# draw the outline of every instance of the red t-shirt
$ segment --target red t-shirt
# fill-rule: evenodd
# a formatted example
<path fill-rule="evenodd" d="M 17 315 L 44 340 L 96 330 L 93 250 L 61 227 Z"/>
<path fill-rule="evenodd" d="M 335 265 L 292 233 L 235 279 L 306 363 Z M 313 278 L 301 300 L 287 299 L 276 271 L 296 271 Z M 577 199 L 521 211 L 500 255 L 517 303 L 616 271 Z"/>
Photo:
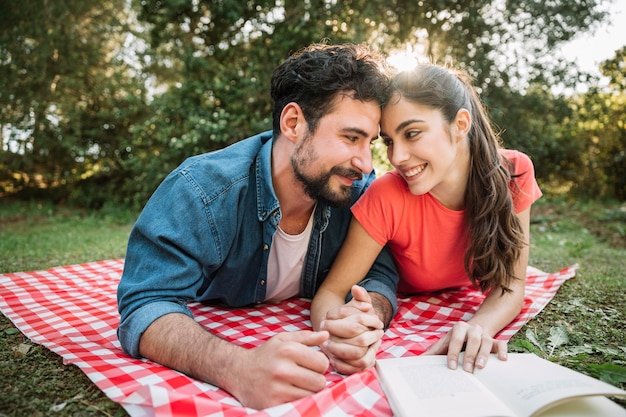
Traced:
<path fill-rule="evenodd" d="M 464 257 L 467 247 L 464 231 L 464 210 L 454 211 L 443 206 L 429 193 L 422 195 L 411 194 L 405 181 L 396 171 L 392 171 L 375 180 L 352 208 L 353 215 L 375 241 L 382 245 L 388 244 L 393 254 L 400 278 L 398 290 L 402 292 L 416 293 L 429 292 L 472 284 L 464 269 Z M 535 178 L 533 165 L 529 157 L 520 152 L 511 150 L 502 150 L 503 155 L 513 163 L 513 172 L 518 175 L 511 183 L 510 188 L 516 213 L 524 211 L 542 195 Z"/>

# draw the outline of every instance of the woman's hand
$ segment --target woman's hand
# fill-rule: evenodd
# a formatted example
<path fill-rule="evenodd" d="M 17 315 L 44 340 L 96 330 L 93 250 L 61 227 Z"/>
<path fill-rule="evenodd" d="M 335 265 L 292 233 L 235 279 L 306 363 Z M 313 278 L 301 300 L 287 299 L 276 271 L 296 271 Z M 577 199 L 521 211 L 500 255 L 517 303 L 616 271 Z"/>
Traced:
<path fill-rule="evenodd" d="M 375 362 L 376 354 L 381 343 L 381 339 L 384 333 L 384 325 L 374 310 L 371 297 L 364 288 L 354 285 L 351 290 L 353 297 L 351 301 L 340 307 L 330 310 L 320 324 L 320 330 L 327 330 L 331 336 L 321 347 L 322 351 L 327 355 L 333 368 L 338 372 L 344 374 L 351 374 L 372 367 Z"/>
<path fill-rule="evenodd" d="M 462 368 L 468 372 L 473 372 L 475 367 L 482 368 L 486 366 L 490 353 L 496 353 L 500 360 L 507 360 L 507 341 L 497 340 L 492 337 L 479 325 L 461 321 L 456 323 L 452 329 L 447 334 L 426 350 L 424 354 L 428 355 L 447 354 L 447 361 L 449 369 L 456 369 L 458 365 L 460 353 L 464 350 L 463 361 Z"/>

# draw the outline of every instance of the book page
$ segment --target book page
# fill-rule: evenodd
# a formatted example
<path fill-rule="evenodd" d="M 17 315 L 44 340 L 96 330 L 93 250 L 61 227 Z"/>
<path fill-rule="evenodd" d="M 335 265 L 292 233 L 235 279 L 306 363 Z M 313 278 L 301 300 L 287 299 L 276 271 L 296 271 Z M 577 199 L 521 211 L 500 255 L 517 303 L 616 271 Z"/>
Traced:
<path fill-rule="evenodd" d="M 401 417 L 415 417 L 419 416 L 436 417 L 457 417 L 461 415 L 465 417 L 508 416 L 515 417 L 508 407 L 480 384 L 473 375 L 460 369 L 452 370 L 447 368 L 445 356 L 421 356 L 378 360 L 376 366 L 382 387 L 395 414 Z"/>
<path fill-rule="evenodd" d="M 544 412 L 540 412 L 539 417 L 626 417 L 626 410 L 618 404 L 603 396 L 579 397 L 562 403 L 548 409 Z"/>
<path fill-rule="evenodd" d="M 564 400 L 582 396 L 597 395 L 609 395 L 626 394 L 623 390 L 593 378 L 541 358 L 532 354 L 509 354 L 508 361 L 500 361 L 494 355 L 490 359 L 486 367 L 475 371 L 475 376 L 498 397 L 520 416 L 531 416 Z"/>

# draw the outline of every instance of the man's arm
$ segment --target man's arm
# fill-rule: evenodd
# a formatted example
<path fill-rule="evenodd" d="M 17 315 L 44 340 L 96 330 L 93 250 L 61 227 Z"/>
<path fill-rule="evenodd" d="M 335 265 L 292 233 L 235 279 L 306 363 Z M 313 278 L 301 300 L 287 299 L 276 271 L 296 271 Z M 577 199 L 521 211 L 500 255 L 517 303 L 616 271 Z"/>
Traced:
<path fill-rule="evenodd" d="M 278 334 L 257 348 L 247 349 L 237 346 L 210 333 L 187 315 L 173 313 L 161 317 L 152 323 L 142 335 L 139 348 L 141 355 L 156 362 L 222 388 L 229 392 L 245 406 L 256 409 L 261 409 L 292 401 L 317 392 L 324 388 L 326 382 L 324 374 L 328 368 L 329 361 L 323 353 L 309 347 L 321 345 L 329 337 L 327 332 L 298 331 Z"/>
<path fill-rule="evenodd" d="M 397 275 L 391 259 L 388 260 L 391 267 L 379 268 L 378 273 L 383 280 L 369 278 L 372 266 L 382 252 L 387 255 L 382 246 L 375 241 L 355 219 L 353 219 L 346 239 L 329 273 L 314 298 L 311 307 L 311 320 L 314 329 L 329 330 L 330 338 L 323 346 L 323 351 L 329 356 L 332 366 L 339 372 L 349 374 L 371 367 L 374 363 L 376 352 L 380 344 L 380 340 L 394 313 L 395 306 L 390 302 L 390 298 L 395 299 L 395 286 L 397 282 Z M 353 297 L 349 302 L 345 302 L 348 292 Z M 354 285 L 360 281 L 363 287 Z"/>
<path fill-rule="evenodd" d="M 124 350 L 134 357 L 144 357 L 227 390 L 245 406 L 260 409 L 294 400 L 318 391 L 326 386 L 324 375 L 330 363 L 324 354 L 310 347 L 320 345 L 328 338 L 328 333 L 298 332 L 279 334 L 256 349 L 245 349 L 220 338 L 196 323 L 186 304 L 205 291 L 207 283 L 206 279 L 223 261 L 223 255 L 218 251 L 219 243 L 209 222 L 199 220 L 207 217 L 207 210 L 194 187 L 183 176 L 171 174 L 157 190 L 142 212 L 130 236 L 123 274 L 118 289 L 118 306 L 120 313 L 118 338 Z"/>
<path fill-rule="evenodd" d="M 368 292 L 371 299 L 374 310 L 386 329 L 388 328 L 394 314 L 394 308 L 387 297 L 379 293 L 373 292 Z"/>

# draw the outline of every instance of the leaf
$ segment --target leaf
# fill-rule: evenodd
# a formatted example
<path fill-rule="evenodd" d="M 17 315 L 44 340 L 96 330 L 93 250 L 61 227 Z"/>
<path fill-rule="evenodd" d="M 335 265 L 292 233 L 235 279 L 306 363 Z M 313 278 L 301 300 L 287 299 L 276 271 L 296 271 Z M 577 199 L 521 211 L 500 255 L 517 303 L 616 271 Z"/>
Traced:
<path fill-rule="evenodd" d="M 549 355 L 552 356 L 555 349 L 562 345 L 563 345 L 569 342 L 569 338 L 567 330 L 564 326 L 555 326 L 550 329 L 549 345 L 551 349 Z"/>
<path fill-rule="evenodd" d="M 604 346 L 596 346 L 596 350 L 607 356 L 611 356 L 611 355 L 619 357 L 621 353 L 618 349 L 612 347 Z"/>
<path fill-rule="evenodd" d="M 30 350 L 32 346 L 32 345 L 24 343 L 21 343 L 16 350 L 16 356 L 23 356 L 27 354 Z"/>
<path fill-rule="evenodd" d="M 570 347 L 563 351 L 562 354 L 564 356 L 573 356 L 591 354 L 596 350 L 593 346 L 586 344 L 585 345 L 577 346 Z"/>
<path fill-rule="evenodd" d="M 72 398 L 70 401 L 74 402 L 75 401 L 79 401 L 83 399 L 84 397 L 85 396 L 81 393 L 79 393 L 73 397 Z"/>
<path fill-rule="evenodd" d="M 532 343 L 526 340 L 516 340 L 509 345 L 511 349 L 511 350 L 515 350 L 523 352 L 528 352 L 535 353 L 539 351 Z"/>
<path fill-rule="evenodd" d="M 56 404 L 50 407 L 50 411 L 57 412 L 62 411 L 65 407 L 67 404 L 67 402 L 61 402 L 63 403 Z"/>
<path fill-rule="evenodd" d="M 528 329 L 525 334 L 527 339 L 540 349 L 542 352 L 545 351 L 544 347 L 539 341 L 534 331 L 529 329 Z"/>
<path fill-rule="evenodd" d="M 70 399 L 66 401 L 61 402 L 61 403 L 54 404 L 54 405 L 50 407 L 50 411 L 58 412 L 63 410 L 67 405 L 69 403 L 71 403 L 76 402 L 82 400 L 84 396 L 81 392 Z"/>
<path fill-rule="evenodd" d="M 17 328 L 11 327 L 12 328 L 8 328 L 3 332 L 7 335 L 14 335 L 20 332 L 19 331 Z"/>
<path fill-rule="evenodd" d="M 593 364 L 589 364 L 587 367 L 590 374 L 599 379 L 605 382 L 609 383 L 613 385 L 617 385 L 621 383 L 626 383 L 626 368 L 612 363 L 606 363 L 599 365 Z"/>

